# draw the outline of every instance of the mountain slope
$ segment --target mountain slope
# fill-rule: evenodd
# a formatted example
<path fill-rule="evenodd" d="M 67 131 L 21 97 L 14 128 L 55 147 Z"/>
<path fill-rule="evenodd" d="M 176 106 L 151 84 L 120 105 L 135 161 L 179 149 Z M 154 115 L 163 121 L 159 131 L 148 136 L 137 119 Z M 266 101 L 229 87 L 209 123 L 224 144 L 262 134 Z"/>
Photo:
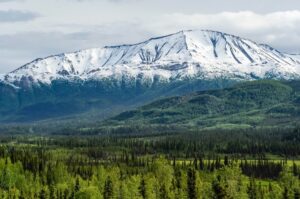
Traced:
<path fill-rule="evenodd" d="M 105 125 L 110 126 L 151 125 L 157 126 L 161 125 L 182 127 L 183 126 L 207 128 L 228 127 L 243 127 L 268 126 L 273 127 L 277 126 L 286 127 L 290 125 L 296 125 L 300 120 L 300 81 L 282 82 L 278 81 L 264 80 L 238 84 L 234 87 L 221 90 L 203 91 L 179 97 L 173 97 L 159 100 L 135 110 L 125 112 L 105 122 Z"/>
<path fill-rule="evenodd" d="M 204 30 L 196 31 L 183 31 L 173 34 L 148 40 L 137 44 L 130 45 L 110 46 L 102 48 L 89 49 L 80 51 L 52 56 L 42 59 L 37 59 L 5 75 L 0 77 L 0 121 L 28 121 L 80 114 L 92 110 L 101 113 L 117 106 L 131 108 L 161 97 L 184 94 L 195 91 L 228 87 L 239 81 L 262 79 L 300 79 L 300 61 L 299 56 L 284 54 L 266 45 L 262 45 L 246 39 L 220 32 Z M 114 111 L 118 112 L 119 107 Z"/>
<path fill-rule="evenodd" d="M 211 31 L 183 31 L 170 35 L 151 39 L 144 42 L 132 45 L 125 45 L 91 49 L 48 57 L 44 59 L 38 59 L 8 74 L 4 78 L 5 81 L 16 84 L 20 81 L 25 80 L 50 84 L 52 80 L 59 79 L 91 79 L 95 80 L 108 78 L 120 80 L 125 79 L 141 79 L 144 81 L 152 81 L 156 78 L 168 81 L 175 79 L 182 79 L 192 77 L 210 79 L 218 77 L 223 77 L 243 79 L 268 78 L 272 77 L 288 79 L 300 76 L 300 62 L 297 56 L 291 56 L 280 52 L 266 45 L 259 45 L 254 42 L 231 35 L 219 32 Z"/>

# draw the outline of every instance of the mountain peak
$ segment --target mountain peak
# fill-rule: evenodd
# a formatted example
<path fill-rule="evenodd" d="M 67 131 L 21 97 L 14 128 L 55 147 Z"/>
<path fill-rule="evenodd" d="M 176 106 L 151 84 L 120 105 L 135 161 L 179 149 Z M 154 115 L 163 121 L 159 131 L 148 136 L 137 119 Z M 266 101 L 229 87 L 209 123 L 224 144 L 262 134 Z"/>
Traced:
<path fill-rule="evenodd" d="M 300 77 L 300 62 L 299 56 L 284 54 L 273 48 L 267 45 L 259 44 L 247 39 L 221 32 L 209 30 L 186 30 L 171 34 L 159 37 L 155 37 L 140 43 L 125 45 L 112 46 L 83 50 L 72 53 L 68 53 L 52 56 L 42 59 L 35 60 L 6 75 L 4 79 L 9 82 L 18 82 L 25 78 L 30 81 L 49 84 L 56 79 L 64 79 L 71 80 L 75 79 L 90 80 L 112 79 L 116 80 L 129 79 L 139 79 L 141 78 L 145 81 L 153 81 L 156 77 L 164 81 L 179 80 L 190 78 L 206 79 L 223 78 L 247 79 L 268 78 L 288 79 Z"/>

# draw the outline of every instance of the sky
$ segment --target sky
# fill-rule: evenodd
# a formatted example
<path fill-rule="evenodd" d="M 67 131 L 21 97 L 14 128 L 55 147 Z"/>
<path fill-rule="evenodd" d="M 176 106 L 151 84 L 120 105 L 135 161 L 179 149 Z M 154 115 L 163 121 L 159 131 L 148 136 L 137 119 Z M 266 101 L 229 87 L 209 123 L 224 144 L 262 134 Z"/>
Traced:
<path fill-rule="evenodd" d="M 137 43 L 155 37 L 177 32 L 182 30 L 199 29 L 207 29 L 221 31 L 250 39 L 260 43 L 266 43 L 283 52 L 292 53 L 300 53 L 300 0 L 294 0 L 179 0 L 0 0 L 0 73 L 7 73 L 35 59 L 65 52 L 71 52 L 83 49 L 99 47 L 110 45 Z"/>

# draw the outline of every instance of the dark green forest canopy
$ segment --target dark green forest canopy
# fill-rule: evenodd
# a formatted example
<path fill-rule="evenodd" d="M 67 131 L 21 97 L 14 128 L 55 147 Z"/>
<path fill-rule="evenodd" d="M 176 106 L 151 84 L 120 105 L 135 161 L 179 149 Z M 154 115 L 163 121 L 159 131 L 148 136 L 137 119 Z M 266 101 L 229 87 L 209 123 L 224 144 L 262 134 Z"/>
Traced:
<path fill-rule="evenodd" d="M 92 120 L 81 120 L 86 117 L 82 115 L 78 118 L 73 118 L 69 120 L 48 120 L 32 123 L 23 123 L 0 125 L 0 132 L 7 134 L 26 134 L 31 133 L 75 135 L 76 134 L 105 134 L 109 133 L 118 134 L 133 134 L 178 133 L 203 130 L 218 129 L 253 129 L 286 128 L 293 128 L 299 126 L 300 120 L 300 81 L 287 81 L 261 80 L 251 82 L 241 83 L 226 89 L 222 89 L 196 92 L 181 96 L 177 96 L 158 100 L 139 108 L 124 112 L 104 121 L 94 116 Z"/>
<path fill-rule="evenodd" d="M 266 128 L 273 127 L 287 127 L 296 126 L 300 120 L 300 81 L 294 81 L 286 82 L 270 80 L 262 80 L 250 82 L 242 83 L 226 89 L 205 91 L 198 92 L 187 95 L 162 99 L 149 104 L 135 110 L 125 112 L 104 122 L 103 125 L 112 127 L 121 126 L 138 126 L 136 125 L 167 126 L 193 128 L 200 128 L 204 129 L 217 128 L 221 129 L 262 127 Z"/>

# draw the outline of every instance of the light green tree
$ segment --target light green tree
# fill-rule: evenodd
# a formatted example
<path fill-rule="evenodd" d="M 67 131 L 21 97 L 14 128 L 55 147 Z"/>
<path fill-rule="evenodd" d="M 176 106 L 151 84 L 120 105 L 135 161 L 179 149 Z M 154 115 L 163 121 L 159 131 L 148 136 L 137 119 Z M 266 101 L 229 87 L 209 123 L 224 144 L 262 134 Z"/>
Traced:
<path fill-rule="evenodd" d="M 93 186 L 88 186 L 90 187 L 83 188 L 75 194 L 75 198 L 78 199 L 101 199 L 103 198 L 97 187 Z"/>

